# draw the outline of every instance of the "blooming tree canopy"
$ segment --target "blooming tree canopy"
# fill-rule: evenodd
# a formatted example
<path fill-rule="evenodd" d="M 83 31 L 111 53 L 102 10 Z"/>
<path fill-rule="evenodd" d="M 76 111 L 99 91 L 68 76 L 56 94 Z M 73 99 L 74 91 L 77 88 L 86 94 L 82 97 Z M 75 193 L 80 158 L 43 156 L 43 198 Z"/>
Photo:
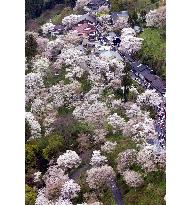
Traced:
<path fill-rule="evenodd" d="M 101 166 L 107 163 L 108 160 L 107 159 L 105 156 L 101 155 L 100 150 L 97 151 L 96 149 L 95 151 L 93 151 L 92 157 L 90 163 L 91 165 L 97 167 L 97 166 Z"/>
<path fill-rule="evenodd" d="M 134 30 L 135 29 L 129 28 L 123 28 L 121 32 L 121 41 L 120 45 L 119 50 L 125 53 L 132 54 L 136 52 L 141 49 L 143 39 L 141 38 L 139 38 L 135 36 L 136 34 Z"/>
<path fill-rule="evenodd" d="M 91 169 L 87 171 L 87 178 L 86 180 L 90 188 L 94 189 L 98 189 L 98 188 L 103 186 L 107 186 L 107 184 L 109 181 L 114 179 L 116 175 L 112 167 L 107 165 L 103 165 L 105 166 L 91 168 Z"/>
<path fill-rule="evenodd" d="M 70 169 L 75 167 L 76 168 L 78 167 L 81 162 L 81 160 L 77 153 L 76 152 L 71 150 L 67 150 L 66 153 L 65 152 L 62 156 L 61 154 L 57 160 L 58 167 L 59 166 L 67 168 L 71 168 Z"/>
<path fill-rule="evenodd" d="M 140 174 L 137 172 L 130 170 L 126 170 L 123 174 L 124 179 L 127 185 L 131 187 L 138 187 L 142 185 L 144 181 L 141 175 L 142 174 Z"/>
<path fill-rule="evenodd" d="M 166 7 L 164 6 L 157 9 L 153 10 L 149 10 L 151 11 L 147 14 L 146 15 L 146 26 L 149 27 L 162 27 L 166 25 Z"/>

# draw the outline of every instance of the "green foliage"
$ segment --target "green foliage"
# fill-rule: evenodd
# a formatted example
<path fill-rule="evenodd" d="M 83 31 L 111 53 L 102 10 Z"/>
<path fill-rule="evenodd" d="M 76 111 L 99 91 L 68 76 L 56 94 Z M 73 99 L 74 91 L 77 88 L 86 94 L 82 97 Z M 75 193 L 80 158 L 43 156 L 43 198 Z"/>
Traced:
<path fill-rule="evenodd" d="M 49 74 L 48 72 L 48 75 L 44 77 L 44 83 L 46 87 L 50 87 L 57 84 L 58 82 L 59 84 L 59 81 L 63 80 L 64 82 L 64 84 L 68 84 L 69 82 L 69 80 L 65 78 L 66 72 L 66 68 L 69 66 L 63 65 L 62 66 L 59 72 L 59 75 L 55 75 L 55 74 L 50 72 Z"/>
<path fill-rule="evenodd" d="M 71 108 L 64 106 L 60 107 L 58 109 L 58 115 L 60 116 L 64 116 L 68 114 L 71 114 L 73 112 L 74 108 Z"/>
<path fill-rule="evenodd" d="M 166 44 L 165 40 L 162 35 L 162 33 L 160 29 L 147 28 L 141 33 L 140 37 L 144 39 L 142 47 L 137 56 L 144 64 L 147 64 L 154 69 L 156 73 L 164 79 L 165 79 L 166 71 L 165 67 L 166 61 L 165 63 L 166 53 Z"/>
<path fill-rule="evenodd" d="M 115 12 L 125 10 L 127 9 L 127 0 L 110 0 L 111 2 L 111 11 Z"/>
<path fill-rule="evenodd" d="M 165 203 L 164 198 L 166 191 L 165 192 L 166 187 L 165 174 L 166 173 L 158 171 L 156 172 L 150 173 L 144 178 L 146 183 L 144 187 L 135 189 L 133 188 L 132 188 L 125 194 L 124 199 L 124 204 L 128 204 L 131 205 L 135 204 L 140 205 L 164 205 Z"/>
<path fill-rule="evenodd" d="M 37 53 L 37 46 L 38 46 L 36 41 L 33 35 L 31 34 L 27 35 L 26 34 L 25 41 L 25 55 L 27 59 L 27 61 L 30 61 Z"/>
<path fill-rule="evenodd" d="M 39 17 L 41 13 L 47 10 L 51 10 L 50 9 L 53 11 L 55 6 L 55 10 L 56 10 L 56 7 L 60 8 L 60 4 L 61 4 L 62 7 L 74 7 L 76 0 L 26 0 L 25 7 L 25 12 L 26 20 L 31 19 L 29 18 L 34 18 Z M 57 6 L 56 5 L 56 4 L 59 5 L 59 6 Z"/>
<path fill-rule="evenodd" d="M 27 185 L 25 185 L 25 205 L 35 205 L 35 202 L 37 194 L 32 187 L 31 187 Z"/>
<path fill-rule="evenodd" d="M 64 141 L 62 137 L 55 135 L 48 137 L 48 139 L 47 146 L 42 150 L 42 154 L 44 158 L 45 159 L 49 161 L 50 160 L 55 156 L 58 156 L 60 152 L 62 152 L 64 149 Z"/>
<path fill-rule="evenodd" d="M 28 141 L 25 146 L 25 156 L 26 170 L 27 172 L 32 169 L 36 169 L 41 170 L 46 169 L 46 167 L 48 163 L 53 157 L 57 157 L 60 153 L 64 151 L 64 138 L 60 136 L 56 135 L 52 135 L 45 137 L 41 137 L 41 138 Z"/>
<path fill-rule="evenodd" d="M 74 126 L 72 132 L 74 134 L 78 134 L 76 135 L 83 133 L 90 133 L 92 129 L 91 126 L 86 123 L 81 122 L 77 122 Z"/>
<path fill-rule="evenodd" d="M 41 14 L 44 2 L 44 0 L 25 0 L 25 13 L 26 19 L 32 18 L 40 15 Z"/>
<path fill-rule="evenodd" d="M 30 126 L 28 122 L 25 120 L 25 141 L 27 141 L 31 136 Z"/>
<path fill-rule="evenodd" d="M 89 79 L 88 81 L 88 74 L 86 73 L 84 73 L 82 77 L 79 79 L 78 80 L 81 84 L 82 89 L 84 93 L 88 93 L 86 92 L 90 91 L 91 87 L 91 83 Z"/>
<path fill-rule="evenodd" d="M 110 189 L 106 189 L 105 191 L 104 189 L 102 196 L 100 197 L 100 201 L 105 205 L 115 205 L 115 203 L 116 205 L 115 200 L 112 193 Z"/>
<path fill-rule="evenodd" d="M 36 154 L 37 154 L 38 149 L 37 144 L 33 143 L 27 143 L 25 146 L 25 158 L 26 170 L 28 170 L 30 168 L 35 168 L 37 164 Z"/>
<path fill-rule="evenodd" d="M 136 149 L 136 145 L 134 141 L 129 137 L 125 137 L 121 135 L 117 134 L 113 135 L 106 137 L 106 140 L 114 142 L 116 141 L 117 143 L 116 149 L 112 152 L 105 155 L 108 157 L 109 163 L 116 171 L 116 165 L 117 167 L 116 160 L 117 158 L 119 153 L 125 151 L 127 149 Z"/>
<path fill-rule="evenodd" d="M 143 111 L 144 110 L 147 111 L 150 113 L 150 117 L 153 119 L 157 118 L 156 117 L 156 112 L 154 108 L 151 106 L 145 105 L 141 107 Z"/>

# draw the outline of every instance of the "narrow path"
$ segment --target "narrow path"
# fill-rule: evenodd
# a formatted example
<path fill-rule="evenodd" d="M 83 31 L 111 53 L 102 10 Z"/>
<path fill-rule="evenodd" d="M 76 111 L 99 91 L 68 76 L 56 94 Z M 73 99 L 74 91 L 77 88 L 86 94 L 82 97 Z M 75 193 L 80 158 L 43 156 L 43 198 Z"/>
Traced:
<path fill-rule="evenodd" d="M 117 205 L 124 205 L 124 202 L 123 201 L 121 192 L 115 181 L 113 181 L 113 180 L 109 182 L 108 185 L 111 190 L 115 200 L 116 204 Z"/>

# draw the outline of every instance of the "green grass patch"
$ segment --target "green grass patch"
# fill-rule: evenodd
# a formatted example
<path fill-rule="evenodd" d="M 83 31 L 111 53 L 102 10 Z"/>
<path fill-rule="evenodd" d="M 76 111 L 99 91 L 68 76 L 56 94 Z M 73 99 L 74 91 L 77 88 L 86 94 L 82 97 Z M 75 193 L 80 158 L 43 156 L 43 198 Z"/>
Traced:
<path fill-rule="evenodd" d="M 49 73 L 48 74 L 45 78 L 44 76 L 44 81 L 45 87 L 50 87 L 57 84 L 58 82 L 63 80 L 64 82 L 64 84 L 66 84 L 70 83 L 69 79 L 67 79 L 65 78 L 66 72 L 66 68 L 69 66 L 63 65 L 62 66 L 62 67 L 60 71 L 59 70 L 59 75 L 55 75 L 55 74 L 51 72 Z"/>
<path fill-rule="evenodd" d="M 64 106 L 60 107 L 58 109 L 58 115 L 60 116 L 64 116 L 68 114 L 71 114 L 73 112 L 74 108 L 71 108 Z"/>

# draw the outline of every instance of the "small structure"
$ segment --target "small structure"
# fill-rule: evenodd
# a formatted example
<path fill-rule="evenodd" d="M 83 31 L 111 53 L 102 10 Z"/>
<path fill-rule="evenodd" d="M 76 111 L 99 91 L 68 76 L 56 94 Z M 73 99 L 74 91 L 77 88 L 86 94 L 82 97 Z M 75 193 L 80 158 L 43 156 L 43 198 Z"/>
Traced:
<path fill-rule="evenodd" d="M 128 12 L 126 11 L 121 11 L 119 12 L 112 12 L 111 15 L 112 19 L 112 23 L 115 23 L 118 19 L 120 17 L 128 17 Z"/>
<path fill-rule="evenodd" d="M 86 23 L 94 25 L 96 25 L 96 17 L 93 16 L 89 14 L 85 14 L 80 17 L 79 18 L 77 23 L 78 25 Z"/>
<path fill-rule="evenodd" d="M 81 36 L 89 36 L 89 39 L 94 39 L 96 36 L 96 30 L 95 26 L 87 23 L 82 23 L 84 24 L 78 24 L 75 28 L 74 26 L 73 30 L 77 31 L 78 35 Z"/>
<path fill-rule="evenodd" d="M 99 9 L 99 7 L 104 6 L 102 5 L 109 6 L 109 4 L 108 0 L 89 0 L 91 1 L 87 4 L 88 8 L 92 9 L 90 10 L 94 10 L 94 11 Z"/>
<path fill-rule="evenodd" d="M 63 34 L 64 28 L 64 26 L 62 25 L 55 25 L 53 31 L 54 33 L 59 35 L 62 34 Z"/>

